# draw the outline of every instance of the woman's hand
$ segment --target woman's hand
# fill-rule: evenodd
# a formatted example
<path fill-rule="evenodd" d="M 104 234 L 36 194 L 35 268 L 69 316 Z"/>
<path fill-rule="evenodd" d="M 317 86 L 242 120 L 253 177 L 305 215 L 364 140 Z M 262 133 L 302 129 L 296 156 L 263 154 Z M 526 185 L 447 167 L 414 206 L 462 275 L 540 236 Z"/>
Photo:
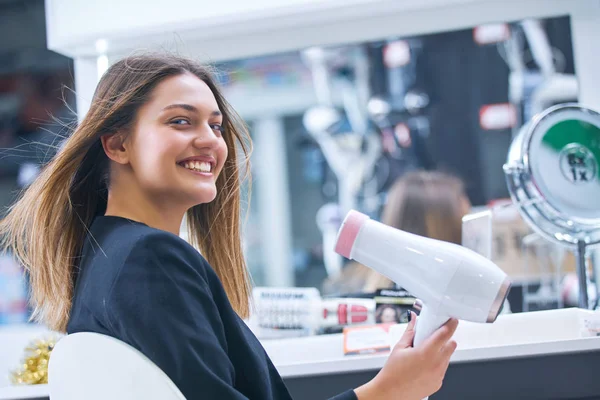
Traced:
<path fill-rule="evenodd" d="M 451 356 L 455 350 L 457 345 L 451 338 L 457 327 L 458 323 L 457 319 L 452 319 L 439 329 L 418 348 L 411 347 L 415 333 L 416 314 L 412 313 L 411 321 L 401 339 L 395 346 L 383 368 L 372 381 L 354 390 L 359 400 L 385 400 L 389 399 L 420 400 L 438 391 L 441 387 Z"/>

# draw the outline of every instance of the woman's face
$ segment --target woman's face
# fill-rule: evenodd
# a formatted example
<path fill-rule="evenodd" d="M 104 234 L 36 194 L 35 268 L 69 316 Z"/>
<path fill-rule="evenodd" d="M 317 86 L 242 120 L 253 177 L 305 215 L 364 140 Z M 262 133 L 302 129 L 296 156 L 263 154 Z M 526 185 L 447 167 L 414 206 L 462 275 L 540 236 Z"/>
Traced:
<path fill-rule="evenodd" d="M 174 202 L 188 207 L 213 201 L 217 194 L 216 181 L 228 155 L 228 149 L 223 137 L 222 127 L 223 117 L 213 93 L 202 80 L 191 74 L 183 74 L 170 77 L 158 84 L 147 103 L 139 109 L 134 129 L 122 145 L 127 149 L 129 165 L 141 189 L 155 201 L 164 202 Z"/>
<path fill-rule="evenodd" d="M 388 308 L 384 309 L 381 315 L 381 323 L 389 323 L 400 322 L 396 320 L 396 312 L 391 308 Z"/>

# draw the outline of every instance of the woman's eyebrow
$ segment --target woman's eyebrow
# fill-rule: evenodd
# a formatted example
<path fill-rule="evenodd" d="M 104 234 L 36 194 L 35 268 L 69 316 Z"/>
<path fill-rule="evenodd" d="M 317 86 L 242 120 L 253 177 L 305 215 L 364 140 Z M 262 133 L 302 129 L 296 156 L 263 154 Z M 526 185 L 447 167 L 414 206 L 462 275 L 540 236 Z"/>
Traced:
<path fill-rule="evenodd" d="M 184 109 L 184 110 L 192 112 L 199 112 L 198 108 L 192 105 L 188 104 L 180 103 L 182 104 L 172 104 L 165 107 L 164 107 L 162 111 L 178 108 Z M 222 116 L 222 115 L 221 111 L 217 110 L 211 112 L 211 116 Z"/>
<path fill-rule="evenodd" d="M 189 104 L 185 104 L 181 103 L 183 104 L 172 104 L 165 107 L 164 107 L 162 111 L 164 111 L 172 109 L 179 108 L 192 112 L 198 112 L 198 110 L 196 107 Z"/>

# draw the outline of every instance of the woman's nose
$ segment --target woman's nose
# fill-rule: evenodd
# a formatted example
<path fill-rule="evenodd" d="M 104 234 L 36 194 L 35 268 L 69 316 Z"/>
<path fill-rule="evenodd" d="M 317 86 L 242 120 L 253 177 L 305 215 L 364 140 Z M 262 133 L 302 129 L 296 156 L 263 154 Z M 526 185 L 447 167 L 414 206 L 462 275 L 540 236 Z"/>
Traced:
<path fill-rule="evenodd" d="M 197 131 L 194 140 L 194 145 L 197 147 L 213 147 L 217 145 L 220 139 L 220 134 L 214 130 L 211 126 L 206 125 Z"/>

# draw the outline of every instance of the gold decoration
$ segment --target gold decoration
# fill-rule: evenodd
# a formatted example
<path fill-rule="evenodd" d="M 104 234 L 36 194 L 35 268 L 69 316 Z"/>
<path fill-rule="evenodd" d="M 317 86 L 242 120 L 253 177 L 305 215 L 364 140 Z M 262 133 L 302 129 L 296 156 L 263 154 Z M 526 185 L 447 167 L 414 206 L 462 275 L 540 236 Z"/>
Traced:
<path fill-rule="evenodd" d="M 25 356 L 20 367 L 11 372 L 10 378 L 12 385 L 23 385 L 48 384 L 48 363 L 52 350 L 60 337 L 54 337 L 42 338 L 32 341 L 25 349 Z"/>

